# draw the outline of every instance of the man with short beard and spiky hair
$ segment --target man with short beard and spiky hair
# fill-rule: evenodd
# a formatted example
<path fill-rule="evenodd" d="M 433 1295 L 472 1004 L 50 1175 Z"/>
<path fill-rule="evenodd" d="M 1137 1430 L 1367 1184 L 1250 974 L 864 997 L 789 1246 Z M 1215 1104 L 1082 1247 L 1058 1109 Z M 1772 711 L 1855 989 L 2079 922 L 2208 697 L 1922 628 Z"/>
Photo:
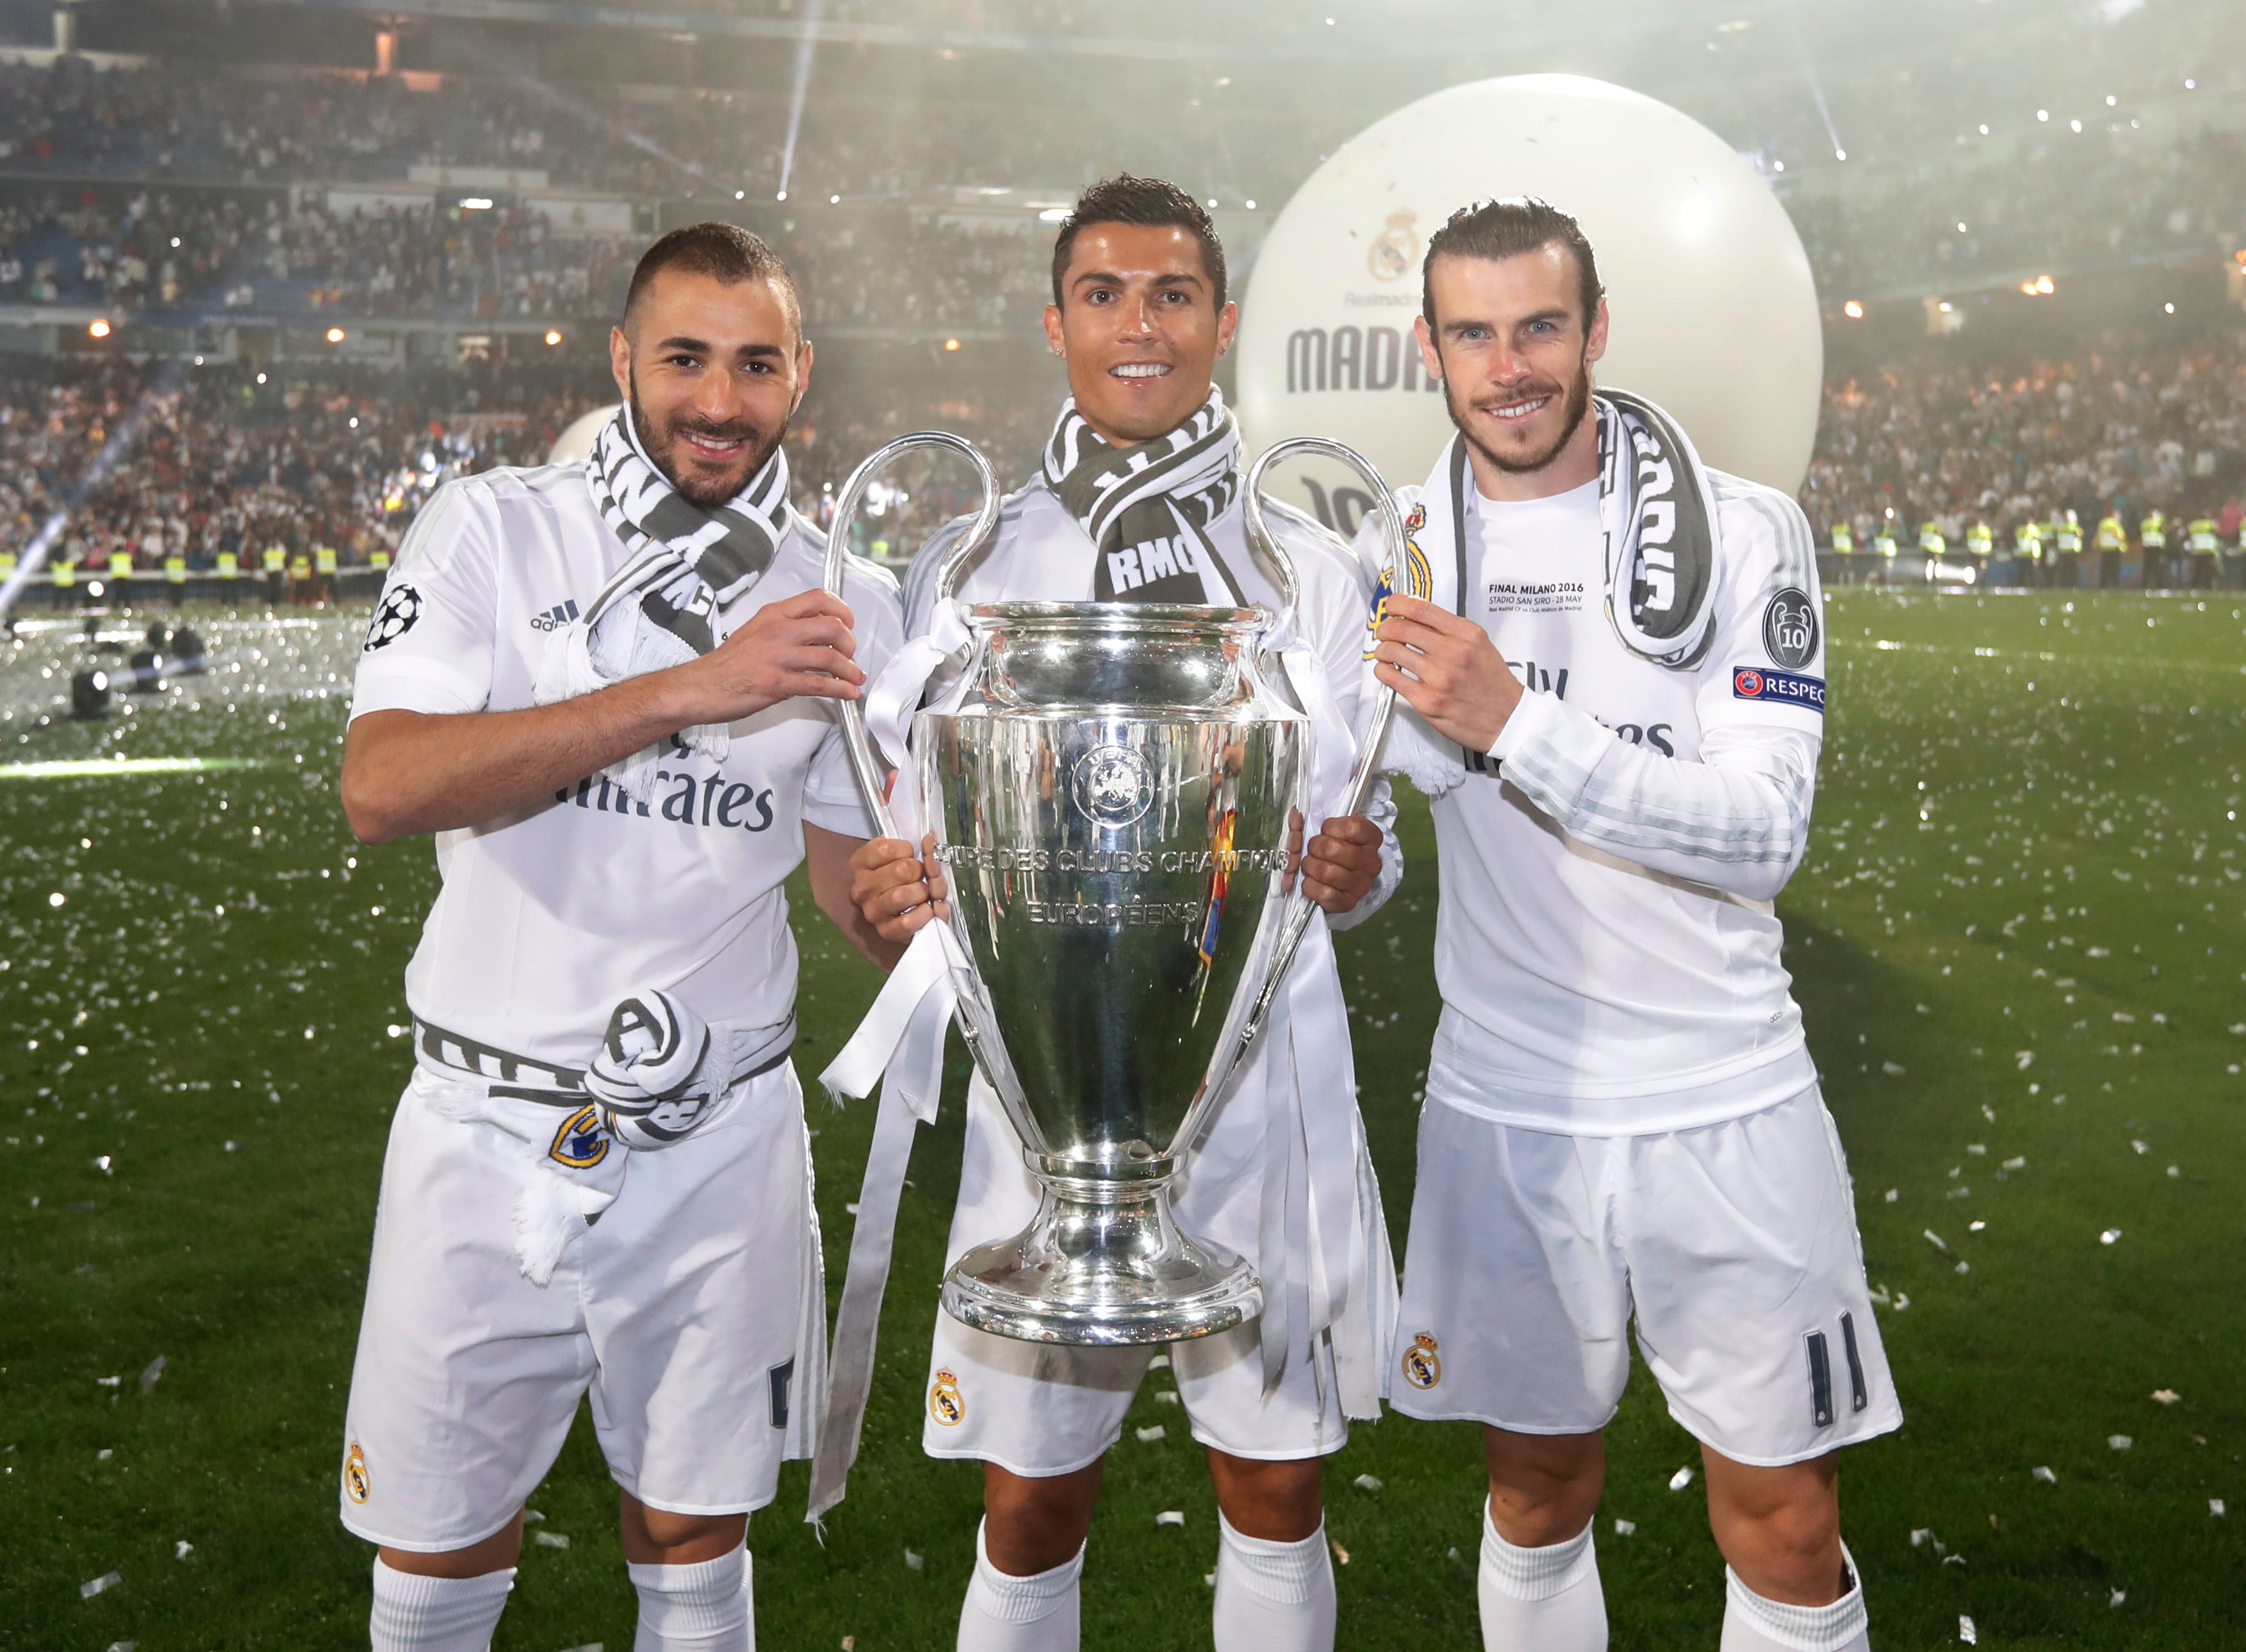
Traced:
<path fill-rule="evenodd" d="M 546 1476 L 586 1395 L 620 1498 L 621 1542 L 639 1599 L 638 1652 L 746 1652 L 752 1642 L 745 1513 L 771 1500 L 782 1458 L 807 1456 L 821 1382 L 824 1300 L 800 1092 L 790 1064 L 797 963 L 782 884 L 803 863 L 820 906 L 878 964 L 895 959 L 847 897 L 847 856 L 872 832 L 842 746 L 837 710 L 900 640 L 895 583 L 866 564 L 852 567 L 846 603 L 821 589 L 823 540 L 789 506 L 782 439 L 812 364 L 788 271 L 758 238 L 734 227 L 704 223 L 664 236 L 641 259 L 610 351 L 624 406 L 582 463 L 493 470 L 446 485 L 421 511 L 384 589 L 357 670 L 340 791 L 353 830 L 367 842 L 434 833 L 443 883 L 406 976 L 415 1067 L 391 1131 L 348 1416 L 340 1509 L 346 1527 L 378 1546 L 371 1632 L 374 1652 L 478 1652 L 490 1642 L 521 1549 L 525 1497 Z"/>
<path fill-rule="evenodd" d="M 1182 1225 L 1252 1261 L 1266 1288 L 1262 1320 L 1173 1347 L 1167 1356 L 1188 1423 L 1208 1452 L 1220 1514 L 1213 1611 L 1217 1652 L 1326 1652 L 1335 1637 L 1335 1585 L 1322 1521 L 1321 1459 L 1345 1443 L 1348 1418 L 1377 1417 L 1394 1280 L 1378 1195 L 1356 1107 L 1345 1014 L 1326 922 L 1316 923 L 1279 1013 L 1197 1143 L 1177 1209 Z M 1238 436 L 1211 373 L 1235 328 L 1220 241 L 1201 207 L 1175 185 L 1124 175 L 1088 189 L 1059 230 L 1045 330 L 1070 388 L 1038 477 L 1005 500 L 994 542 L 968 566 L 956 595 L 964 602 L 1022 600 L 1285 606 L 1243 529 Z M 937 1316 L 923 1442 L 931 1455 L 983 1461 L 986 1514 L 958 1633 L 959 1652 L 1072 1652 L 1079 1639 L 1079 1580 L 1104 1462 L 1157 1349 L 1050 1346 L 1011 1340 Z M 1305 516 L 1274 505 L 1269 514 L 1302 584 L 1295 620 L 1305 669 L 1328 685 L 1338 724 L 1318 733 L 1319 750 L 1347 765 L 1351 731 L 1365 702 L 1358 656 L 1366 592 L 1343 543 Z M 1025 1225 L 1038 1200 L 995 1096 L 978 1077 L 970 1091 L 964 1171 L 950 1254 Z M 1393 820 L 1385 786 L 1361 816 L 1325 820 L 1304 848 L 1303 886 L 1337 928 L 1371 913 L 1401 872 L 1380 820 Z M 895 942 L 919 930 L 946 891 L 906 841 L 876 839 L 853 860 L 864 917 Z M 922 551 L 908 582 L 909 627 L 929 629 L 936 566 L 963 526 L 955 523 Z M 1315 1016 L 1284 1008 L 1302 991 L 1320 994 Z"/>
<path fill-rule="evenodd" d="M 1539 200 L 1509 200 L 1461 209 L 1429 241 L 1419 341 L 1458 429 L 1424 487 L 1402 490 L 1412 532 L 1404 568 L 1384 568 L 1373 670 L 1404 700 L 1389 758 L 1433 796 L 1441 871 L 1435 968 L 1444 1007 L 1428 1073 L 1397 1349 L 1395 1406 L 1410 1416 L 1482 1422 L 1489 1481 L 1479 1577 L 1487 1652 L 1601 1652 L 1608 1640 L 1590 1526 L 1604 1481 L 1603 1433 L 1628 1379 L 1630 1326 L 1676 1418 L 1701 1442 L 1711 1522 L 1728 1566 L 1724 1652 L 1863 1652 L 1864 1597 L 1840 1536 L 1836 1449 L 1901 1425 L 1861 1261 L 1848 1175 L 1780 959 L 1781 928 L 1770 906 L 1806 851 L 1825 695 L 1820 593 L 1807 521 L 1785 493 L 1703 466 L 1682 430 L 1653 403 L 1591 382 L 1610 326 L 1591 246 L 1575 220 Z"/>

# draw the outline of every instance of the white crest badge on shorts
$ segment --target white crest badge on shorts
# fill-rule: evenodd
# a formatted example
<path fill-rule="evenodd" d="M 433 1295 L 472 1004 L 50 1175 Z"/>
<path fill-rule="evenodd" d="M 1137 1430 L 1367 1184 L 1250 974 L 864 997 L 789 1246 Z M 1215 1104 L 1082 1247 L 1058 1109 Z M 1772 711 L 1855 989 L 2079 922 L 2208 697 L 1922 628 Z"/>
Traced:
<path fill-rule="evenodd" d="M 350 1442 L 343 1471 L 343 1485 L 346 1496 L 355 1504 L 364 1505 L 371 1490 L 364 1454 L 359 1443 L 355 1439 Z"/>
<path fill-rule="evenodd" d="M 939 1424 L 955 1427 L 964 1419 L 964 1403 L 956 1376 L 947 1369 L 938 1369 L 930 1390 L 928 1404 L 930 1414 Z"/>
<path fill-rule="evenodd" d="M 1441 1379 L 1441 1363 L 1438 1339 L 1432 1335 L 1424 1332 L 1416 1335 L 1401 1356 L 1402 1370 L 1406 1381 L 1417 1389 L 1430 1390 L 1436 1386 Z"/>

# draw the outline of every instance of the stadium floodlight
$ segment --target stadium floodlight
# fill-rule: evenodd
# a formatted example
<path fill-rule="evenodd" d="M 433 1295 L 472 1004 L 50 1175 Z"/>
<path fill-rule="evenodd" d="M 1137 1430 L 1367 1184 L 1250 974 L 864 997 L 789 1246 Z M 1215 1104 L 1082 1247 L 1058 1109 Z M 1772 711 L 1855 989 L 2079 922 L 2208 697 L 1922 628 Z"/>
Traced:
<path fill-rule="evenodd" d="M 2055 292 L 2055 284 L 2052 277 L 2046 274 L 2038 276 L 2034 283 L 2036 291 L 2041 296 L 2050 296 Z"/>
<path fill-rule="evenodd" d="M 1216 208 L 1218 205 L 1218 201 L 1216 198 L 1210 198 L 1207 203 L 1208 207 L 1211 209 Z"/>
<path fill-rule="evenodd" d="M 331 344 L 337 344 L 344 341 L 347 336 L 345 330 L 339 326 L 330 326 L 326 331 L 324 336 L 327 342 Z"/>
<path fill-rule="evenodd" d="M 1842 148 L 1836 147 L 1834 153 L 1836 160 L 1842 161 L 1847 160 L 1847 152 Z"/>
<path fill-rule="evenodd" d="M 830 194 L 830 205 L 841 205 L 841 198 L 839 194 Z"/>
<path fill-rule="evenodd" d="M 950 337 L 944 340 L 943 348 L 947 352 L 957 352 L 962 347 L 962 342 L 957 337 Z"/>
<path fill-rule="evenodd" d="M 348 422 L 349 428 L 357 429 L 360 422 L 357 416 L 352 416 Z"/>
<path fill-rule="evenodd" d="M 105 319 L 97 318 L 89 323 L 87 330 L 90 337 L 97 340 L 105 338 L 110 336 L 112 330 L 111 323 Z"/>
<path fill-rule="evenodd" d="M 544 336 L 544 342 L 549 347 L 558 346 L 562 343 L 563 336 L 560 330 L 549 329 Z"/>
<path fill-rule="evenodd" d="M 2173 302 L 2164 303 L 2164 314 L 2172 315 L 2175 314 L 2175 306 Z"/>
<path fill-rule="evenodd" d="M 2184 88 L 2188 91 L 2195 90 L 2196 83 L 2195 78 L 2186 78 L 2183 83 Z"/>
<path fill-rule="evenodd" d="M 460 200 L 459 205 L 461 210 L 467 211 L 490 210 L 493 207 L 494 202 L 491 198 L 475 197 L 467 197 Z"/>
<path fill-rule="evenodd" d="M 2082 133 L 2083 127 L 2081 121 L 2077 119 L 2070 121 L 2070 128 L 2074 133 L 2079 134 Z"/>
<path fill-rule="evenodd" d="M 2117 98 L 2113 95 L 2109 94 L 2105 99 L 2106 106 L 2113 107 L 2117 105 Z"/>
<path fill-rule="evenodd" d="M 262 386 L 267 384 L 268 377 L 265 372 L 261 371 L 255 375 L 255 384 Z"/>
<path fill-rule="evenodd" d="M 170 246 L 174 250 L 180 248 L 182 243 L 180 237 L 174 236 L 170 239 Z"/>
<path fill-rule="evenodd" d="M 1038 214 L 1038 220 L 1043 222 L 1052 223 L 1059 223 L 1064 221 L 1070 216 L 1070 208 L 1056 207 L 1044 209 Z"/>
<path fill-rule="evenodd" d="M 2050 116 L 2047 109 L 2038 109 L 2036 117 L 2038 122 L 2048 122 Z"/>
<path fill-rule="evenodd" d="M 1855 320 L 1863 319 L 1865 313 L 1865 309 L 1861 303 L 1856 300 L 1852 299 L 1845 302 L 1842 308 L 1844 315 L 1850 319 Z"/>
<path fill-rule="evenodd" d="M 1958 233 L 1967 233 L 1968 228 L 1964 221 L 1959 221 L 1957 226 Z"/>
<path fill-rule="evenodd" d="M 1978 129 L 1979 134 L 1984 136 L 1990 135 L 1991 128 L 1986 123 L 1979 124 Z"/>
<path fill-rule="evenodd" d="M 737 189 L 734 193 L 734 199 L 738 201 L 745 201 L 745 190 Z"/>
<path fill-rule="evenodd" d="M 780 202 L 784 202 L 787 200 L 788 192 L 783 187 L 777 192 L 776 200 Z"/>
<path fill-rule="evenodd" d="M 1244 207 L 1249 210 L 1255 210 L 1257 203 L 1252 199 L 1249 199 L 1244 201 Z"/>

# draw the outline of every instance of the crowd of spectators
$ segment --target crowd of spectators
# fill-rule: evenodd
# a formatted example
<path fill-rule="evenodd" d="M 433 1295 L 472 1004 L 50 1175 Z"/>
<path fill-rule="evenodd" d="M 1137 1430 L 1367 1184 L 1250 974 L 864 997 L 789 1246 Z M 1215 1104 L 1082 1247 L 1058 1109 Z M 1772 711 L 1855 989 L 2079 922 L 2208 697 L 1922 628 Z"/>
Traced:
<path fill-rule="evenodd" d="M 1827 386 L 1814 457 L 1800 498 L 1823 543 L 1841 523 L 1864 546 L 1881 524 L 1898 525 L 1907 544 L 1928 521 L 1955 544 L 1976 524 L 1986 524 L 2003 542 L 2021 521 L 2046 522 L 2071 509 L 2087 525 L 2113 511 L 2134 533 L 2145 513 L 2156 509 L 2178 520 L 2215 516 L 2246 491 L 2246 335 L 2235 331 L 2205 337 L 2183 348 L 2025 361 L 1995 369 L 1896 370 L 1842 377 Z"/>
<path fill-rule="evenodd" d="M 178 363 L 109 363 L 73 368 L 33 361 L 0 366 L 0 554 L 21 554 L 52 519 L 64 521 L 51 556 L 99 568 L 121 552 L 142 568 L 160 568 L 167 554 L 184 554 L 193 568 L 210 568 L 221 552 L 243 560 L 276 543 L 293 553 L 328 546 L 352 563 L 395 544 L 415 508 L 444 478 L 500 464 L 538 463 L 567 421 L 592 403 L 530 376 L 493 371 L 413 379 L 332 368 L 310 379 L 237 366 L 193 371 Z"/>
<path fill-rule="evenodd" d="M 395 546 L 421 503 L 446 479 L 500 465 L 539 465 L 557 437 L 579 415 L 612 398 L 612 387 L 582 368 L 520 369 L 490 363 L 470 371 L 403 374 L 323 365 L 316 370 L 242 364 L 192 370 L 181 363 L 66 364 L 35 360 L 0 365 L 0 556 L 21 554 L 58 514 L 65 521 L 53 556 L 99 569 L 120 552 L 146 570 L 179 554 L 198 570 L 232 552 L 244 567 L 272 544 L 294 554 L 327 546 L 348 566 Z M 883 386 L 815 383 L 786 439 L 795 503 L 822 526 L 847 473 L 874 449 L 906 431 L 937 426 L 967 433 L 983 448 L 1009 486 L 1027 478 L 1047 432 L 1051 406 L 997 394 L 923 400 Z M 886 555 L 904 553 L 965 506 L 959 477 L 949 471 L 900 479 L 921 486 L 906 499 L 885 497 L 860 547 Z"/>
<path fill-rule="evenodd" d="M 143 201 L 169 181 L 258 187 L 266 199 L 172 207 L 160 239 L 132 233 L 139 216 L 116 205 L 14 206 L 0 217 L 0 263 L 17 265 L 20 291 L 153 303 L 220 278 L 236 294 L 264 279 L 292 303 L 314 291 L 369 314 L 483 305 L 505 314 L 556 315 L 606 303 L 599 270 L 581 271 L 504 209 L 472 226 L 436 212 L 332 216 L 312 206 L 287 207 L 276 186 L 403 180 L 413 167 L 531 168 L 548 181 L 650 200 L 686 195 L 772 201 L 785 173 L 792 202 L 819 212 L 837 194 L 850 203 L 914 201 L 924 214 L 962 186 L 1072 190 L 1127 154 L 1132 166 L 1235 197 L 1284 198 L 1305 171 L 1299 141 L 1242 155 L 1248 182 L 1221 187 L 1209 169 L 1234 170 L 1235 146 L 1160 125 L 1122 135 L 1083 103 L 866 107 L 841 88 L 810 105 L 789 155 L 786 111 L 773 99 L 718 91 L 629 102 L 618 93 L 488 81 L 414 91 L 403 78 L 335 75 L 273 81 L 163 67 L 101 71 L 66 59 L 44 69 L 0 64 L 0 167 L 19 180 L 110 174 Z M 2180 140 L 2156 136 L 2101 105 L 2084 132 L 2062 118 L 1960 146 L 1897 143 L 1848 191 L 1782 186 L 1822 291 L 1839 297 L 2208 250 L 2246 234 L 2246 133 L 2209 130 Z M 938 324 L 966 325 L 1006 304 L 932 225 L 902 245 L 840 225 L 824 257 L 840 275 L 822 299 L 832 317 L 867 323 L 917 307 Z M 931 286 L 971 289 L 945 298 Z"/>
<path fill-rule="evenodd" d="M 1787 208 L 1809 250 L 1820 291 L 1835 297 L 2157 260 L 2175 255 L 2224 251 L 2246 242 L 2246 133 L 2209 131 L 2172 144 L 2049 126 L 2009 160 L 1991 164 L 1932 167 L 1892 180 L 1875 194 L 1789 195 Z"/>
<path fill-rule="evenodd" d="M 343 366 L 254 368 L 28 361 L 0 369 L 0 553 L 20 552 L 57 512 L 68 519 L 60 554 L 101 567 L 119 549 L 153 567 L 170 550 L 207 567 L 220 552 L 330 545 L 349 562 L 395 540 L 428 493 L 446 478 L 500 464 L 537 464 L 568 422 L 612 393 L 584 364 L 386 374 Z M 2186 347 L 2102 351 L 1984 368 L 1901 368 L 1838 377 L 1827 389 L 1815 452 L 1800 497 L 1821 544 L 1841 525 L 1861 549 L 1883 530 L 1912 545 L 1926 523 L 1958 546 L 1977 523 L 2008 544 L 2013 526 L 2075 513 L 2086 526 L 2113 512 L 2135 530 L 2146 513 L 2235 522 L 2246 485 L 2246 333 L 2215 332 Z M 1031 474 L 1048 430 L 1051 399 L 988 385 L 923 395 L 871 377 L 817 377 L 787 440 L 796 504 L 819 520 L 853 466 L 882 443 L 915 428 L 949 428 L 976 439 L 1010 486 Z M 861 547 L 893 554 L 908 549 L 963 506 L 955 477 L 930 472 L 923 491 L 868 526 Z"/>
<path fill-rule="evenodd" d="M 606 321 L 616 313 L 644 237 L 563 231 L 534 207 L 329 207 L 279 194 L 133 188 L 33 191 L 0 202 L 0 303 L 89 303 L 116 316 L 148 309 L 268 315 Z M 1030 227 L 974 228 L 898 211 L 850 214 L 820 235 L 787 233 L 781 237 L 812 326 L 911 330 L 996 328 L 1032 323 L 1048 289 L 1044 255 Z"/>

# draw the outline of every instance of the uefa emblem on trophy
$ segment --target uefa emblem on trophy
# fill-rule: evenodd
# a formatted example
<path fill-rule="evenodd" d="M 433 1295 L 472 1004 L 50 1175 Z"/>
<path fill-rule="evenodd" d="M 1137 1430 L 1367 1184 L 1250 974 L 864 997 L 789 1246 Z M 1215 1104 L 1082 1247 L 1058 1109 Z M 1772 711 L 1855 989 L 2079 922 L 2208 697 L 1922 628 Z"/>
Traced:
<path fill-rule="evenodd" d="M 953 1263 L 942 1290 L 943 1308 L 967 1325 L 1024 1340 L 1092 1345 L 1167 1342 L 1222 1331 L 1262 1312 L 1262 1287 L 1246 1261 L 1179 1228 L 1170 1191 L 1202 1123 L 1261 1031 L 1313 910 L 1291 875 L 1309 769 L 1310 727 L 1268 643 L 1283 617 L 1263 609 L 1142 603 L 1011 602 L 964 608 L 963 666 L 911 721 L 911 763 L 948 894 L 960 1029 L 1016 1133 L 1041 1199 L 1028 1228 L 973 1247 Z M 970 458 L 985 488 L 983 507 L 934 570 L 937 602 L 945 603 L 997 520 L 997 488 L 987 462 L 960 438 L 925 432 L 893 441 L 861 465 L 839 499 L 826 585 L 838 590 L 848 522 L 873 474 L 906 451 L 933 446 Z M 1339 443 L 1306 438 L 1278 445 L 1251 466 L 1243 492 L 1249 534 L 1291 608 L 1297 586 L 1285 553 L 1267 528 L 1258 483 L 1274 461 L 1311 452 L 1351 466 L 1368 483 L 1393 555 L 1402 553 L 1401 518 L 1377 472 Z M 857 701 L 841 703 L 855 772 L 885 835 L 895 835 L 886 781 Z M 1338 813 L 1359 807 L 1394 697 L 1382 691 Z"/>

